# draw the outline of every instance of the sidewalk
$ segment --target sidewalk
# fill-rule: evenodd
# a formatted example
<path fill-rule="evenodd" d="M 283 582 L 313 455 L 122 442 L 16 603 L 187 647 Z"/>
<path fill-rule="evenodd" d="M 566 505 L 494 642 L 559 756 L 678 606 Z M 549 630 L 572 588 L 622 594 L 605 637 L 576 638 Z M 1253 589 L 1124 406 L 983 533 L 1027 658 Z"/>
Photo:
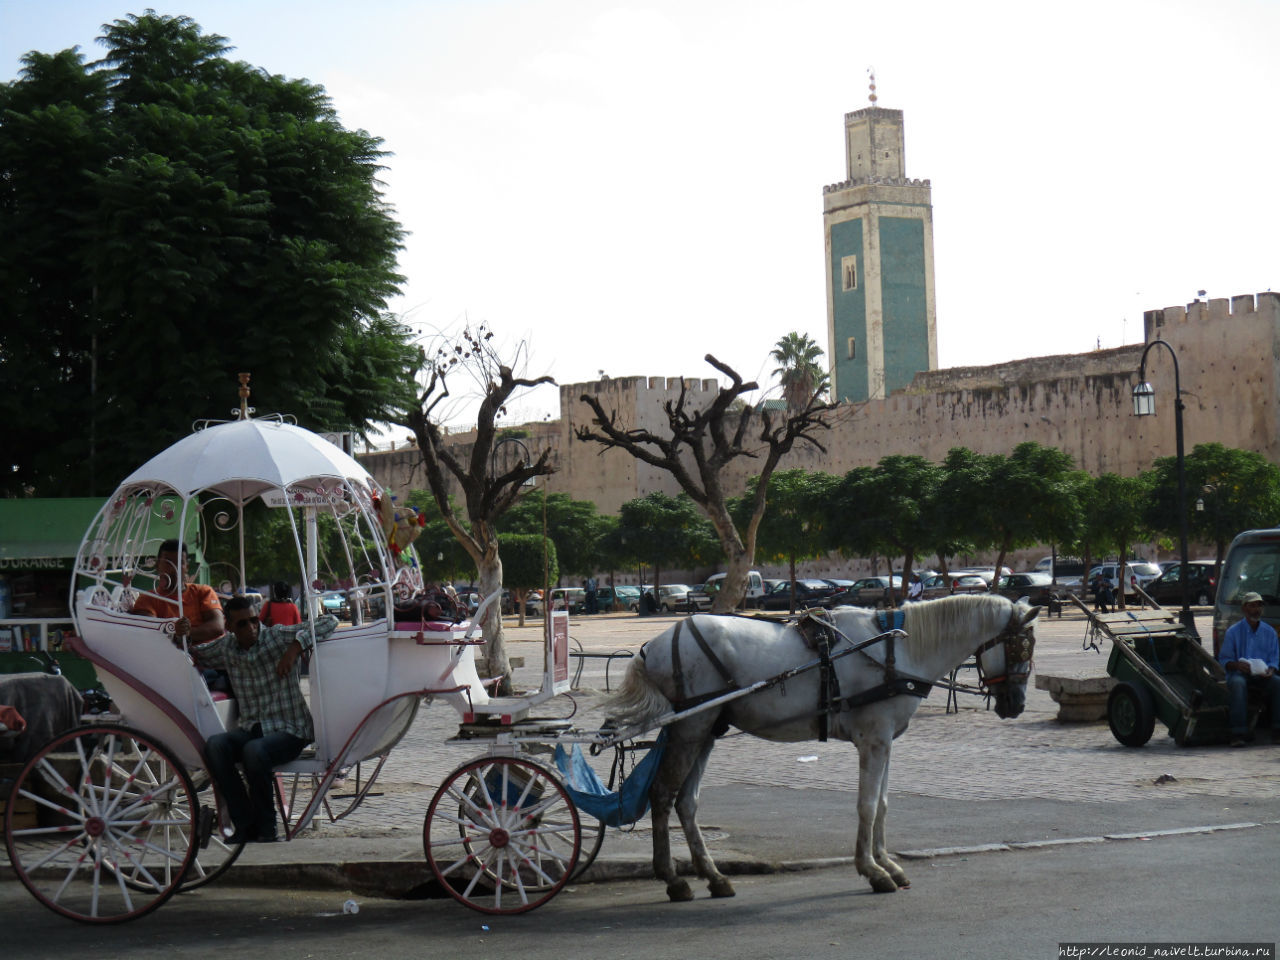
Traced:
<path fill-rule="evenodd" d="M 945 691 L 936 691 L 923 704 L 893 752 L 888 838 L 890 849 L 932 856 L 944 848 L 1093 841 L 1112 835 L 1237 824 L 1274 832 L 1280 819 L 1280 747 L 1260 746 L 1238 751 L 1222 747 L 1178 748 L 1160 724 L 1148 746 L 1134 750 L 1117 744 L 1105 723 L 1064 726 L 1056 721 L 1057 706 L 1031 682 L 1023 716 L 1002 722 L 976 697 L 961 695 L 959 714 L 944 712 Z M 731 733 L 716 746 L 703 781 L 700 819 L 712 854 L 725 873 L 763 872 L 851 862 L 856 831 L 857 753 L 847 742 L 779 744 Z M 422 892 L 429 879 L 422 846 L 422 825 L 432 794 L 453 769 L 482 752 L 483 743 L 447 744 L 458 717 L 445 705 L 423 708 L 413 727 L 391 754 L 373 795 L 351 816 L 335 823 L 318 821 L 290 844 L 249 845 L 228 874 L 231 883 L 351 889 L 362 895 L 391 896 Z M 1105 676 L 1106 653 L 1082 650 L 1085 619 L 1069 615 L 1039 622 L 1035 671 L 1064 676 Z M 637 648 L 680 618 L 614 614 L 572 619 L 570 633 L 588 649 Z M 650 876 L 651 837 L 646 817 L 632 831 L 609 830 L 595 866 L 582 880 Z M 587 660 L 579 692 L 543 705 L 542 716 L 573 716 L 575 727 L 598 729 L 606 662 Z M 540 621 L 518 629 L 507 621 L 508 654 L 526 659 L 516 674 L 517 687 L 536 687 L 542 666 Z M 614 661 L 609 679 L 616 686 L 624 665 Z M 1202 637 L 1210 636 L 1207 615 L 1197 620 Z M 676 826 L 674 852 L 685 854 Z M 592 762 L 605 775 L 607 756 Z"/>

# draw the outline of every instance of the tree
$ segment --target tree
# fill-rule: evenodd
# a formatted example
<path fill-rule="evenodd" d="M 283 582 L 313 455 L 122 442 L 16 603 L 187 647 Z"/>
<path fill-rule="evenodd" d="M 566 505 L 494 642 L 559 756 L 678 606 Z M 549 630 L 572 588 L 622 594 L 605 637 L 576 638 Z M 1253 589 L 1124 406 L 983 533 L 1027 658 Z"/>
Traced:
<path fill-rule="evenodd" d="M 1097 533 L 1097 545 L 1103 549 L 1114 548 L 1119 559 L 1117 578 L 1119 582 L 1118 603 L 1122 609 L 1125 604 L 1126 567 L 1131 545 L 1150 536 L 1151 529 L 1146 522 L 1146 505 L 1150 497 L 1150 476 L 1124 477 L 1109 472 L 1096 478 L 1091 528 Z"/>
<path fill-rule="evenodd" d="M 433 354 L 420 353 L 420 373 L 426 380 L 415 403 L 408 409 L 403 422 L 414 432 L 432 497 L 441 517 L 477 567 L 479 592 L 486 598 L 503 589 L 503 571 L 497 521 L 522 495 L 527 481 L 555 472 L 549 462 L 550 450 L 545 448 L 535 461 L 518 459 L 499 467 L 493 455 L 500 435 L 495 423 L 506 410 L 506 404 L 521 391 L 553 380 L 548 376 L 530 379 L 516 374 L 492 343 L 493 333 L 483 325 L 465 328 L 457 339 L 441 337 Z M 470 378 L 479 390 L 474 439 L 468 449 L 447 444 L 441 419 L 454 397 L 449 388 L 450 378 Z M 499 693 L 510 694 L 510 666 L 505 647 L 500 606 L 494 605 L 482 623 L 489 676 L 500 677 Z M 450 480 L 460 486 L 465 512 L 459 512 L 450 497 Z M 518 359 L 524 356 L 523 346 L 514 351 Z"/>
<path fill-rule="evenodd" d="M 312 429 L 365 431 L 411 398 L 407 373 L 413 356 L 401 326 L 383 312 L 402 279 L 395 270 L 403 233 L 379 192 L 381 141 L 362 131 L 345 131 L 322 88 L 226 59 L 227 41 L 189 20 L 146 12 L 104 26 L 104 59 L 90 64 L 76 50 L 25 55 L 20 79 L 0 86 L 0 417 L 6 425 L 6 459 L 0 470 L 0 494 L 103 495 L 125 474 L 191 428 L 190 421 L 228 408 L 238 371 L 254 372 L 254 398 L 260 409 L 287 412 Z"/>
<path fill-rule="evenodd" d="M 657 602 L 662 567 L 692 566 L 709 558 L 716 545 L 715 535 L 708 531 L 706 520 L 688 496 L 671 497 L 659 491 L 623 504 L 620 509 L 616 536 L 630 556 L 653 567 L 653 592 Z M 642 593 L 641 614 L 645 610 Z"/>
<path fill-rule="evenodd" d="M 1219 577 L 1227 546 L 1238 533 L 1248 529 L 1273 526 L 1280 517 L 1280 469 L 1256 452 L 1230 448 L 1218 443 L 1198 444 L 1184 459 L 1188 505 L 1188 523 L 1192 538 L 1214 544 Z M 1148 502 L 1148 526 L 1172 537 L 1178 537 L 1176 456 L 1155 459 L 1150 475 L 1151 496 Z M 1202 501 L 1203 509 L 1196 509 L 1196 500 Z"/>
<path fill-rule="evenodd" d="M 827 522 L 832 513 L 833 491 L 838 481 L 827 473 L 810 473 L 801 469 L 776 472 L 770 479 L 766 496 L 766 508 L 757 532 L 757 558 L 775 562 L 783 561 L 789 563 L 789 578 L 792 585 L 791 598 L 794 607 L 797 562 L 818 557 L 823 553 Z M 757 478 L 750 478 L 745 496 L 732 500 L 730 507 L 737 523 L 744 526 L 749 520 L 748 512 L 754 500 Z"/>
<path fill-rule="evenodd" d="M 740 402 L 744 395 L 758 389 L 755 382 L 744 382 L 738 373 L 709 354 L 704 359 L 729 379 L 706 406 L 697 409 L 683 384 L 677 399 L 665 402 L 666 432 L 660 433 L 644 428 L 629 428 L 619 423 L 617 410 L 606 412 L 598 398 L 588 394 L 580 398 L 595 414 L 591 426 L 578 428 L 577 439 L 599 443 L 605 448 L 621 448 L 643 462 L 670 473 L 684 491 L 710 518 L 727 562 L 725 586 L 712 603 L 714 612 L 727 613 L 736 607 L 745 595 L 749 570 L 754 562 L 757 530 L 765 510 L 765 496 L 770 478 L 781 459 L 801 440 L 826 452 L 816 438 L 817 430 L 829 428 L 824 415 L 835 405 L 823 401 L 816 389 L 800 411 L 782 416 L 762 406 L 751 406 Z M 758 479 L 746 525 L 740 530 L 730 513 L 722 474 L 728 464 L 742 456 L 758 460 Z"/>
<path fill-rule="evenodd" d="M 795 414 L 803 410 L 814 396 L 826 393 L 829 387 L 829 376 L 818 361 L 825 354 L 820 346 L 807 335 L 792 331 L 779 340 L 770 354 L 771 359 L 780 365 L 772 372 L 780 379 L 788 413 Z"/>
<path fill-rule="evenodd" d="M 916 555 L 937 543 L 931 526 L 934 515 L 932 504 L 940 484 L 940 472 L 936 465 L 920 456 L 885 456 L 873 470 L 851 471 L 841 482 L 835 497 L 835 511 L 842 516 L 856 514 L 859 519 L 852 532 L 855 541 L 863 553 L 903 557 L 902 575 L 904 588 L 912 572 Z M 894 600 L 892 559 L 890 565 L 890 603 Z"/>
<path fill-rule="evenodd" d="M 561 574 L 589 576 L 601 567 L 600 539 L 608 525 L 593 502 L 576 500 L 564 493 L 554 493 L 545 496 L 545 518 L 547 535 L 555 545 Z M 544 491 L 537 489 L 520 498 L 499 521 L 499 529 L 505 539 L 508 532 L 542 535 L 544 519 Z"/>
<path fill-rule="evenodd" d="M 554 583 L 559 577 L 558 560 L 555 542 L 538 534 L 507 533 L 502 535 L 502 547 L 504 582 L 511 591 L 518 616 L 518 625 L 524 627 L 526 602 L 531 590 L 542 589 L 545 583 Z"/>

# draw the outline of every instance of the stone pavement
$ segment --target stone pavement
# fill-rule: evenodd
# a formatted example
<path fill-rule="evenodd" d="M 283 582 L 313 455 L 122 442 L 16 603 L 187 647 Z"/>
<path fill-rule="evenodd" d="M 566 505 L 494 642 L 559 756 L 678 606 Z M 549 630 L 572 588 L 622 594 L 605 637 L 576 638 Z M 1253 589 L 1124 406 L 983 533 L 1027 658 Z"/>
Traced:
<path fill-rule="evenodd" d="M 891 775 L 890 848 L 963 846 L 976 843 L 1041 842 L 1240 822 L 1274 831 L 1280 814 L 1280 746 L 1178 748 L 1160 723 L 1149 745 L 1138 750 L 1120 746 L 1105 723 L 1066 725 L 1056 721 L 1057 707 L 1046 693 L 1029 685 L 1026 711 L 1018 719 L 1001 721 L 976 697 L 961 694 L 959 713 L 945 713 L 945 691 L 936 691 L 920 707 L 907 733 L 895 743 Z M 727 872 L 770 869 L 785 861 L 794 865 L 852 853 L 858 753 L 847 742 L 776 744 L 732 732 L 717 745 L 704 778 L 702 817 L 714 855 Z M 483 752 L 483 743 L 446 744 L 457 728 L 457 715 L 445 705 L 428 705 L 387 762 L 373 797 L 348 817 L 335 823 L 318 822 L 292 843 L 249 847 L 231 873 L 242 882 L 321 882 L 327 866 L 349 865 L 338 884 L 410 887 L 424 876 L 421 830 L 433 792 L 455 767 Z M 1068 615 L 1039 623 L 1035 670 L 1056 676 L 1105 676 L 1106 653 L 1082 649 L 1085 619 Z M 570 632 L 587 650 L 636 649 L 678 618 L 617 615 L 573 618 Z M 597 729 L 606 665 L 604 660 L 587 660 L 579 693 L 543 704 L 540 716 L 572 716 L 575 727 Z M 608 831 L 596 876 L 645 875 L 650 838 L 644 819 L 633 831 Z M 517 687 L 534 687 L 541 670 L 541 626 L 508 627 L 509 654 L 526 658 L 516 673 Z M 626 664 L 614 661 L 609 678 L 616 685 Z M 895 832 L 896 823 L 911 823 L 912 837 Z M 1203 637 L 1210 635 L 1207 615 L 1197 621 Z M 606 776 L 607 757 L 592 762 Z"/>

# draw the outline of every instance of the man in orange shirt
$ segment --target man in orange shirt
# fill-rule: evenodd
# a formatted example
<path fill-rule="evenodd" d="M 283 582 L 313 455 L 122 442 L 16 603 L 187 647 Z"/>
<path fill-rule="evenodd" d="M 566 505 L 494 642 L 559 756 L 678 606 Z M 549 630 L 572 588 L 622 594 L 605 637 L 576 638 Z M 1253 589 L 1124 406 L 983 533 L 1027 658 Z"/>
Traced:
<path fill-rule="evenodd" d="M 191 644 L 199 644 L 221 636 L 226 632 L 221 604 L 214 590 L 206 585 L 186 583 L 187 557 L 185 549 L 175 538 L 163 542 L 157 551 L 155 593 L 161 596 L 141 595 L 132 608 L 131 613 L 165 619 L 177 618 L 174 631 L 175 641 L 187 637 Z M 178 583 L 185 583 L 179 606 Z"/>

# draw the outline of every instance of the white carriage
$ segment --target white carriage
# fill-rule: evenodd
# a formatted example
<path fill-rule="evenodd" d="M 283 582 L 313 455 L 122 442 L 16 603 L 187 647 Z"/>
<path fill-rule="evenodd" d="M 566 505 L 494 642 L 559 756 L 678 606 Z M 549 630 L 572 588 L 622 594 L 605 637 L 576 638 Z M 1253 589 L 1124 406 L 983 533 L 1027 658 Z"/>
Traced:
<path fill-rule="evenodd" d="M 502 733 L 525 717 L 534 705 L 569 688 L 567 618 L 558 618 L 541 690 L 528 697 L 491 699 L 475 668 L 474 647 L 482 642 L 478 626 L 498 596 L 492 595 L 470 623 L 398 621 L 394 606 L 422 585 L 414 569 L 398 564 L 390 548 L 381 500 L 387 495 L 354 459 L 326 440 L 281 418 L 251 418 L 243 401 L 238 420 L 204 424 L 127 477 L 99 513 L 81 546 L 72 579 L 72 607 L 79 631 L 73 649 L 92 662 L 118 713 L 105 723 L 100 717 L 56 737 L 29 760 L 13 786 L 13 794 L 37 805 L 36 824 L 16 822 L 10 802 L 4 824 L 9 858 L 21 880 L 44 905 L 75 920 L 108 924 L 144 916 L 179 890 L 209 882 L 225 870 L 241 851 L 227 844 L 226 820 L 205 769 L 204 741 L 237 724 L 235 699 L 211 691 L 183 643 L 174 643 L 175 620 L 130 614 L 138 597 L 159 590 L 151 562 L 176 523 L 188 555 L 229 537 L 239 561 L 230 585 L 246 590 L 245 539 L 265 524 L 280 532 L 298 559 L 304 622 L 323 615 L 321 592 L 336 580 L 345 596 L 346 621 L 314 647 L 307 681 L 316 741 L 296 760 L 276 770 L 277 801 L 291 839 L 321 811 L 334 820 L 351 812 L 367 795 L 390 750 L 407 731 L 423 702 L 446 701 L 488 748 L 485 757 L 464 764 L 444 782 L 431 804 L 423 834 L 428 863 L 449 894 L 487 912 L 520 912 L 540 905 L 561 889 L 578 867 L 582 828 L 574 805 L 557 778 Z M 345 810 L 330 807 L 330 787 L 361 764 L 371 764 Z"/>

